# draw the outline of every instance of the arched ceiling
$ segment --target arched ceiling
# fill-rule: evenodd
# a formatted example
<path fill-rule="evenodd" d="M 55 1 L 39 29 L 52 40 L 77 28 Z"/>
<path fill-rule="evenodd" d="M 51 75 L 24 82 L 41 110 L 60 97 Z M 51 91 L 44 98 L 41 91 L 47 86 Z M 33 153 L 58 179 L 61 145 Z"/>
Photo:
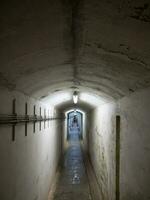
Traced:
<path fill-rule="evenodd" d="M 112 101 L 114 100 L 103 96 L 101 96 L 97 95 L 92 92 L 82 91 L 78 92 L 78 102 L 76 106 L 73 102 L 73 92 L 70 90 L 64 90 L 62 91 L 58 91 L 49 95 L 49 96 L 42 98 L 41 101 L 46 104 L 50 104 L 50 105 L 55 107 L 60 110 L 70 109 L 81 108 L 84 110 L 89 110 L 106 103 L 110 101 L 110 100 Z"/>
<path fill-rule="evenodd" d="M 14 0 L 12 1 L 2 1 L 0 9 L 0 87 L 6 87 L 11 90 L 18 90 L 40 99 L 58 91 L 69 91 L 78 90 L 85 91 L 108 98 L 118 99 L 130 93 L 146 87 L 150 86 L 150 4 L 148 0 L 130 0 L 126 1 L 118 0 L 44 0 L 26 0 L 24 1 Z"/>
<path fill-rule="evenodd" d="M 89 103 L 81 102 L 81 101 L 77 104 L 76 108 L 71 101 L 69 102 L 65 102 L 61 104 L 56 107 L 59 111 L 60 112 L 65 113 L 66 111 L 73 110 L 82 110 L 83 112 L 87 112 L 87 113 L 91 111 L 94 107 L 88 104 Z"/>

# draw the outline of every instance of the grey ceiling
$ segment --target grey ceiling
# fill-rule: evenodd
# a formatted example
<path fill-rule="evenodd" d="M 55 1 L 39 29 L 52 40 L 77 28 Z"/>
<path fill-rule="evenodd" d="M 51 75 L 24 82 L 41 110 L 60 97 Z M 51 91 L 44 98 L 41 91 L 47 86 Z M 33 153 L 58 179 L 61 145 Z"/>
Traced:
<path fill-rule="evenodd" d="M 131 92 L 150 86 L 150 5 L 149 0 L 75 0 L 17 0 L 5 1 L 1 2 L 0 11 L 0 87 L 6 87 L 11 90 L 15 89 L 39 98 L 46 95 L 50 92 L 54 92 L 58 90 L 73 90 L 75 89 L 91 91 L 118 99 Z"/>

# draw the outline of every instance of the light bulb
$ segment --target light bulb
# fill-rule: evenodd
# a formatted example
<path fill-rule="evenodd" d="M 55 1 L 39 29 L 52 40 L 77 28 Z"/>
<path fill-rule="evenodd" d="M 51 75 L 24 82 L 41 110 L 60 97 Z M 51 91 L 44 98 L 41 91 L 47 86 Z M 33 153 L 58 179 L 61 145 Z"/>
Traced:
<path fill-rule="evenodd" d="M 78 100 L 78 95 L 76 91 L 73 93 L 73 100 L 74 104 L 77 104 Z"/>

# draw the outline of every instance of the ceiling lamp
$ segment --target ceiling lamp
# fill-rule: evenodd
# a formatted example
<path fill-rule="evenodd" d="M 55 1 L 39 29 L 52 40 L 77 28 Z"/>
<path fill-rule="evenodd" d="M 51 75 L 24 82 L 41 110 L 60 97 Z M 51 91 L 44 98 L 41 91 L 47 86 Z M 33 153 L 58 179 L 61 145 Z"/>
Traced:
<path fill-rule="evenodd" d="M 73 93 L 73 100 L 74 104 L 77 104 L 78 100 L 78 95 L 76 91 Z"/>

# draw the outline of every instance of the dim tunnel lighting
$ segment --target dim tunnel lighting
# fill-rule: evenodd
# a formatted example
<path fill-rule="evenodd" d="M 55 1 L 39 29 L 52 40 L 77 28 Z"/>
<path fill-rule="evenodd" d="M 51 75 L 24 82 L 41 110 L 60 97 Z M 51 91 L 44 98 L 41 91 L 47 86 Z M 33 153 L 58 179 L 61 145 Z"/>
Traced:
<path fill-rule="evenodd" d="M 78 100 L 78 95 L 76 91 L 73 93 L 73 100 L 74 104 L 77 104 Z"/>

